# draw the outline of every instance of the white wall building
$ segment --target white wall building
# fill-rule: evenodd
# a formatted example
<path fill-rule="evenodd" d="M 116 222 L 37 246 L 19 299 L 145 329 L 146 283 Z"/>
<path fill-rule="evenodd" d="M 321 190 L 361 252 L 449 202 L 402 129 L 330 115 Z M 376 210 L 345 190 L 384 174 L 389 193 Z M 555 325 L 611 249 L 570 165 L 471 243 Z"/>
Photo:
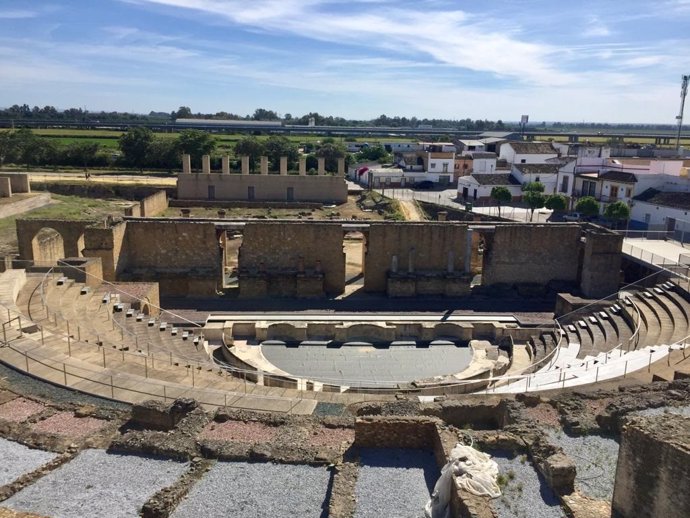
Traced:
<path fill-rule="evenodd" d="M 500 150 L 499 158 L 504 159 L 510 164 L 540 164 L 547 163 L 548 160 L 558 158 L 559 156 L 558 151 L 548 142 L 507 142 L 501 145 Z"/>

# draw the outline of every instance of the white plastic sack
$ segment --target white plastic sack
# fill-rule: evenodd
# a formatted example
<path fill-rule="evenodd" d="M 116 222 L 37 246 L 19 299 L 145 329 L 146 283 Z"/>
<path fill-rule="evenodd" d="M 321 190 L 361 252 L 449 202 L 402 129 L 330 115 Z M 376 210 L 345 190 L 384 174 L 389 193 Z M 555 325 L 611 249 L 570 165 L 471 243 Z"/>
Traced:
<path fill-rule="evenodd" d="M 452 474 L 456 475 L 456 486 L 476 495 L 497 498 L 502 494 L 496 481 L 498 474 L 498 465 L 489 455 L 478 451 L 470 446 L 459 444 L 451 451 L 449 460 L 442 470 L 441 475 L 435 486 L 433 493 L 425 508 L 425 518 L 450 518 L 450 503 L 452 484 Z"/>

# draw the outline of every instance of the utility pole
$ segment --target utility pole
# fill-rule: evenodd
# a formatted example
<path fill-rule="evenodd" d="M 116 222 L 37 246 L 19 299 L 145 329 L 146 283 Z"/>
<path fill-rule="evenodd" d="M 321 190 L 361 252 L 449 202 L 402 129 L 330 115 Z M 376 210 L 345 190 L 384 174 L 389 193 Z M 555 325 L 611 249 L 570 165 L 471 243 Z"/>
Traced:
<path fill-rule="evenodd" d="M 690 79 L 690 75 L 683 75 L 682 78 L 681 95 L 680 93 L 681 100 L 680 111 L 678 116 L 676 117 L 678 121 L 678 126 L 676 144 L 676 151 L 680 154 L 680 140 L 683 121 L 684 106 L 688 88 L 688 83 Z"/>

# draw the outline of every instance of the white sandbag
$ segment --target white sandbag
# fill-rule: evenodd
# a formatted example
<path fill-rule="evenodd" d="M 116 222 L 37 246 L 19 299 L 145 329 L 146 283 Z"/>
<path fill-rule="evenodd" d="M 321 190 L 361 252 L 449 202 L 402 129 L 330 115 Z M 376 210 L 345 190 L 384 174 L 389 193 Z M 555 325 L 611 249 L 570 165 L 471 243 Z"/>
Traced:
<path fill-rule="evenodd" d="M 451 451 L 449 460 L 442 470 L 441 475 L 435 486 L 433 493 L 425 508 L 425 518 L 450 518 L 450 503 L 452 484 L 452 475 L 456 476 L 455 480 L 458 487 L 478 496 L 488 496 L 495 499 L 500 496 L 501 492 L 496 480 L 498 476 L 498 464 L 492 460 L 491 456 L 466 445 L 459 444 Z"/>

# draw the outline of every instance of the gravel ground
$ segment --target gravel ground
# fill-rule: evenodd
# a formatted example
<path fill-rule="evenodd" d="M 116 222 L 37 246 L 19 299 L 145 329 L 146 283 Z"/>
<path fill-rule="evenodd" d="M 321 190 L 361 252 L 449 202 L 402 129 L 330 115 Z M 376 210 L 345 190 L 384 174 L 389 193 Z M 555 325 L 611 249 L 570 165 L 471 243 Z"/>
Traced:
<path fill-rule="evenodd" d="M 561 432 L 550 431 L 549 436 L 552 443 L 561 446 L 566 454 L 575 462 L 577 471 L 576 487 L 589 497 L 611 501 L 612 497 L 619 449 L 619 444 L 614 439 L 597 435 L 590 435 L 573 437 Z"/>
<path fill-rule="evenodd" d="M 52 434 L 74 438 L 76 439 L 84 437 L 103 428 L 108 422 L 104 420 L 90 417 L 76 417 L 70 412 L 60 412 L 35 424 L 32 428 L 35 432 Z"/>
<path fill-rule="evenodd" d="M 500 451 L 492 452 L 494 460 L 499 464 L 499 474 L 506 483 L 502 487 L 502 496 L 491 501 L 500 518 L 560 518 L 566 516 L 559 504 L 559 500 L 524 455 L 513 457 L 512 453 Z"/>
<path fill-rule="evenodd" d="M 668 406 L 667 407 L 651 408 L 644 410 L 638 411 L 633 413 L 633 415 L 650 417 L 648 416 L 654 416 L 666 414 L 672 414 L 685 416 L 690 418 L 690 406 L 682 406 L 678 407 Z"/>
<path fill-rule="evenodd" d="M 0 486 L 6 485 L 19 477 L 36 469 L 57 457 L 55 453 L 32 449 L 18 443 L 10 441 L 0 438 L 0 471 Z"/>
<path fill-rule="evenodd" d="M 12 422 L 21 422 L 38 413 L 45 410 L 45 406 L 39 403 L 21 397 L 0 405 L 0 419 Z"/>
<path fill-rule="evenodd" d="M 20 373 L 1 364 L 0 365 L 0 379 L 4 379 L 11 389 L 15 392 L 30 396 L 34 396 L 48 399 L 57 403 L 72 403 L 80 405 L 94 405 L 106 408 L 121 409 L 129 409 L 130 405 L 87 395 L 53 385 Z"/>
<path fill-rule="evenodd" d="M 140 508 L 156 491 L 173 483 L 186 469 L 187 465 L 179 462 L 128 455 L 109 454 L 102 450 L 85 450 L 72 461 L 42 478 L 5 501 L 3 505 L 16 510 L 26 511 L 48 516 L 67 518 L 97 517 L 114 518 L 138 516 Z"/>
<path fill-rule="evenodd" d="M 432 453 L 424 450 L 402 449 L 365 449 L 360 450 L 360 468 L 355 490 L 356 496 L 356 505 L 355 518 L 418 518 L 424 516 L 424 509 L 440 473 Z"/>
<path fill-rule="evenodd" d="M 171 516 L 175 518 L 222 517 L 245 518 L 265 517 L 278 518 L 319 518 L 327 516 L 330 474 L 325 468 L 317 468 L 304 465 L 283 465 L 264 463 L 218 462 L 178 506 Z"/>

